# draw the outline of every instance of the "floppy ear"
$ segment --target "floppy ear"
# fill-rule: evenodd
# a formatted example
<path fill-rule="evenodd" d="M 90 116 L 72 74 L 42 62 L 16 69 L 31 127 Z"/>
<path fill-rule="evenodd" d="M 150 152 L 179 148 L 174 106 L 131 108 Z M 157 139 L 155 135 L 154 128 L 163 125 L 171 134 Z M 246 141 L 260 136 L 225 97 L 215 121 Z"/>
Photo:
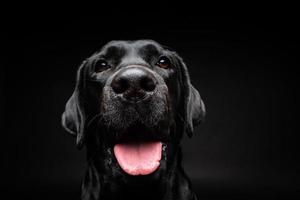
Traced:
<path fill-rule="evenodd" d="M 206 114 L 205 106 L 203 101 L 200 96 L 199 92 L 190 84 L 189 89 L 189 93 L 187 97 L 187 103 L 186 101 L 187 106 L 186 119 L 187 124 L 186 131 L 189 137 L 191 137 L 193 133 L 195 127 L 201 123 L 203 121 Z"/>
<path fill-rule="evenodd" d="M 190 80 L 187 68 L 185 64 L 181 58 L 178 59 L 180 59 L 181 69 L 181 74 L 183 94 L 183 98 L 184 114 L 183 118 L 184 118 L 185 129 L 184 129 L 188 136 L 190 137 L 193 135 L 194 127 L 198 125 L 203 121 L 206 114 L 206 111 L 205 106 L 198 91 L 197 91 L 191 83 Z"/>
<path fill-rule="evenodd" d="M 66 131 L 77 137 L 76 142 L 77 147 L 80 149 L 82 148 L 84 141 L 85 122 L 85 118 L 84 107 L 82 98 L 83 94 L 82 94 L 84 86 L 84 66 L 86 62 L 84 61 L 77 71 L 76 85 L 73 93 L 69 99 L 66 104 L 64 113 L 62 115 L 62 125 Z"/>

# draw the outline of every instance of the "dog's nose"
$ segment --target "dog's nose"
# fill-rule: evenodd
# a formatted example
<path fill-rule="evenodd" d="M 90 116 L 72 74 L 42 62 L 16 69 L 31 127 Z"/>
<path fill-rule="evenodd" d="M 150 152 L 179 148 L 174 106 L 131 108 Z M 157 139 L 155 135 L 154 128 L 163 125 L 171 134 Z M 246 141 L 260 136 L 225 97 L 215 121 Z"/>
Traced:
<path fill-rule="evenodd" d="M 122 70 L 116 75 L 112 81 L 111 86 L 114 92 L 118 94 L 122 94 L 125 99 L 135 101 L 143 99 L 149 95 L 156 87 L 156 83 L 154 75 L 141 67 L 130 67 L 123 70 Z"/>

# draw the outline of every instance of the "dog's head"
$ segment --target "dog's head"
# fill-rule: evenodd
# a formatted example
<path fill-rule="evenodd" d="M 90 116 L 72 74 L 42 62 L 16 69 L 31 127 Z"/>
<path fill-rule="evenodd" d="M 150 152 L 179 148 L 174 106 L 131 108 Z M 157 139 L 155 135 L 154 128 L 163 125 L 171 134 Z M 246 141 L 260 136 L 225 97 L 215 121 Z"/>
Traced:
<path fill-rule="evenodd" d="M 183 61 L 176 52 L 151 40 L 140 40 L 136 41 L 112 41 L 105 45 L 101 50 L 85 60 L 79 68 L 77 74 L 77 80 L 74 92 L 68 101 L 62 117 L 63 127 L 69 132 L 77 137 L 77 145 L 80 149 L 85 143 L 87 148 L 89 159 L 98 160 L 98 169 L 103 173 L 115 176 L 137 177 L 139 175 L 145 175 L 142 177 L 160 177 L 161 174 L 166 173 L 175 161 L 177 152 L 183 133 L 192 135 L 194 126 L 201 122 L 205 114 L 205 107 L 197 90 L 191 85 L 187 69 Z"/>

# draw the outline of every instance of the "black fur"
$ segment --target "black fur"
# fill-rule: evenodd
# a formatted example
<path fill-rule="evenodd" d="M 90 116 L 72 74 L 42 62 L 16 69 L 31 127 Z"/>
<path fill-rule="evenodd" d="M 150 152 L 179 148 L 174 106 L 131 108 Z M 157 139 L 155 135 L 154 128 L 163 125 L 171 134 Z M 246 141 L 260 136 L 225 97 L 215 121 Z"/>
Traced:
<path fill-rule="evenodd" d="M 136 199 L 193 200 L 197 198 L 192 190 L 191 185 L 181 166 L 181 149 L 180 142 L 184 133 L 192 136 L 194 126 L 198 125 L 203 119 L 205 115 L 205 107 L 197 90 L 191 85 L 187 69 L 182 59 L 173 51 L 151 40 L 140 40 L 136 41 L 113 41 L 104 46 L 101 50 L 84 61 L 78 70 L 75 90 L 67 103 L 62 118 L 62 125 L 69 132 L 77 137 L 76 143 L 79 149 L 85 144 L 87 151 L 88 168 L 82 186 L 82 199 L 86 200 L 99 199 Z M 112 149 L 113 145 L 120 140 L 152 140 L 155 139 L 164 142 L 164 149 L 160 166 L 156 171 L 151 174 L 142 176 L 131 176 L 122 171 L 115 158 Z M 157 79 L 157 89 L 147 101 L 136 102 L 135 104 L 124 104 L 112 90 L 110 85 L 115 75 L 128 65 L 137 65 L 145 68 Z M 168 69 L 159 68 L 156 64 L 161 55 L 169 58 L 171 65 Z M 100 60 L 105 60 L 110 67 L 101 72 L 97 71 Z M 148 134 L 142 134 L 145 129 Z"/>

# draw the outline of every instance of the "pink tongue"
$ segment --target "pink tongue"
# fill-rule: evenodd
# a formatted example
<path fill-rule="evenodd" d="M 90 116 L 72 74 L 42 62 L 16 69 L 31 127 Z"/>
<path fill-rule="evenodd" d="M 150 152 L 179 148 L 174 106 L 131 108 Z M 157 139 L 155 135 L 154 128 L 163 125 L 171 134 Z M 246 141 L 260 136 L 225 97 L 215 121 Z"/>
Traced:
<path fill-rule="evenodd" d="M 146 142 L 144 143 L 136 143 L 120 144 L 116 144 L 114 147 L 114 153 L 119 164 L 124 171 L 130 175 L 145 175 L 149 174 L 153 172 L 159 167 L 161 158 L 162 147 L 162 143 L 160 142 Z"/>

